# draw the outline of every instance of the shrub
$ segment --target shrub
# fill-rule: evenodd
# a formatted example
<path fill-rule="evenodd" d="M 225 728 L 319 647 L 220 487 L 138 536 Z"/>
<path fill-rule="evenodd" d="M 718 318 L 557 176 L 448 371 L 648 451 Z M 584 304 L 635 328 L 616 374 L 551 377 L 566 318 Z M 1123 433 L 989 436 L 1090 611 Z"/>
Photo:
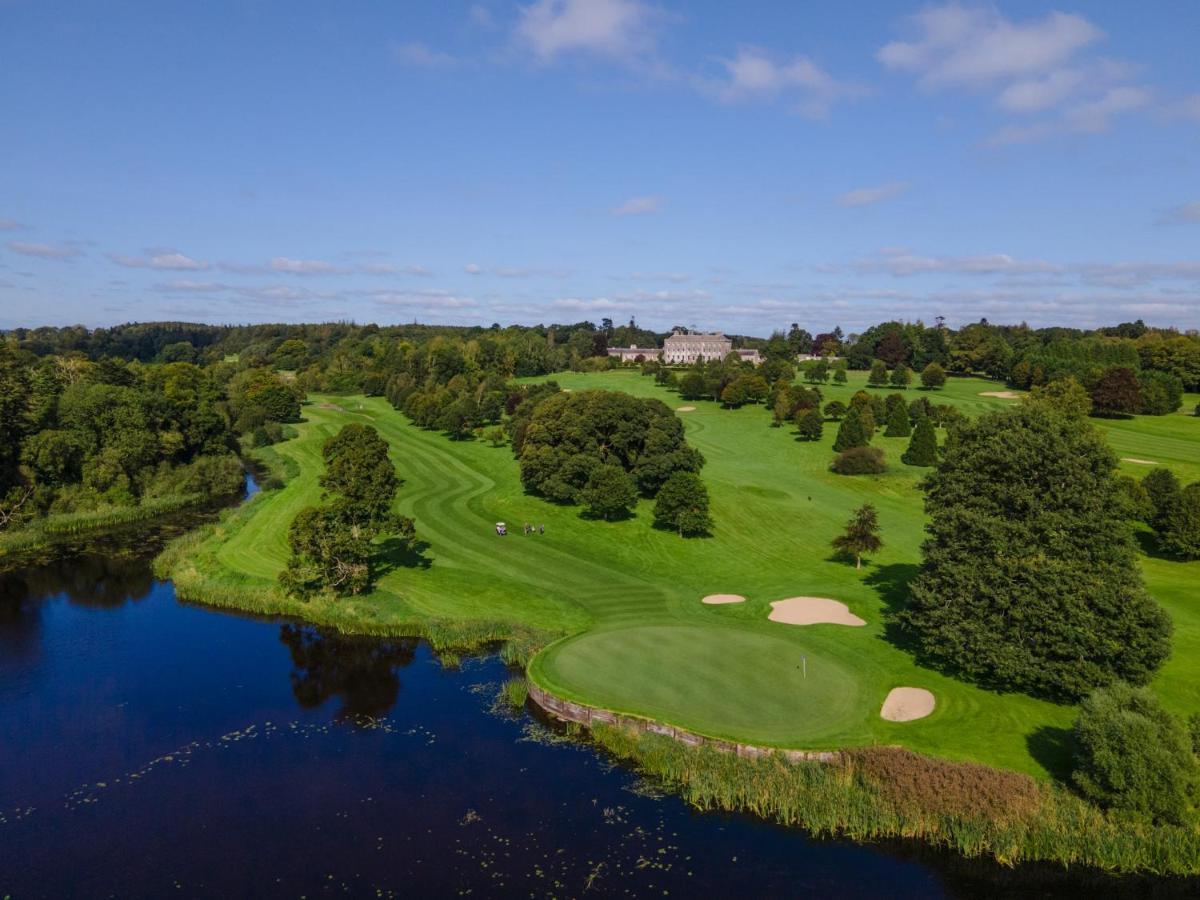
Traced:
<path fill-rule="evenodd" d="M 831 464 L 831 468 L 835 473 L 845 475 L 879 474 L 887 470 L 884 453 L 881 449 L 864 446 L 855 446 L 840 453 Z"/>
<path fill-rule="evenodd" d="M 1083 795 L 1102 806 L 1133 818 L 1179 826 L 1194 820 L 1198 770 L 1191 739 L 1185 727 L 1161 706 L 1156 696 L 1148 688 L 1135 688 L 1121 682 L 1094 691 L 1083 703 L 1074 730 L 1076 753 L 1073 780 Z"/>

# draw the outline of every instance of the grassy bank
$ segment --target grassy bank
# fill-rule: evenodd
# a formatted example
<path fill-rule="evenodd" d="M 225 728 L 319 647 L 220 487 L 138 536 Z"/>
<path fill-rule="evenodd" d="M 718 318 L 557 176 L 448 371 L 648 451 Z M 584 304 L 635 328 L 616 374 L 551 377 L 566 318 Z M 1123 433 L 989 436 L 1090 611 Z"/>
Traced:
<path fill-rule="evenodd" d="M 0 534 L 0 570 L 22 564 L 24 560 L 63 542 L 152 522 L 158 519 L 211 503 L 213 498 L 205 494 L 195 493 L 154 498 L 132 507 L 111 507 L 93 511 L 56 515 L 38 519 L 19 529 Z"/>
<path fill-rule="evenodd" d="M 1137 825 L 1113 820 L 1065 790 L 1022 775 L 976 765 L 932 759 L 895 748 L 871 748 L 850 752 L 838 763 L 788 762 L 777 756 L 751 760 L 708 748 L 690 748 L 663 736 L 598 725 L 591 732 L 591 739 L 601 748 L 682 795 L 687 802 L 702 810 L 748 811 L 779 824 L 801 827 L 818 836 L 843 836 L 861 840 L 889 838 L 919 839 L 973 858 L 991 858 L 1003 864 L 1039 861 L 1118 872 L 1200 876 L 1200 837 L 1194 829 Z"/>

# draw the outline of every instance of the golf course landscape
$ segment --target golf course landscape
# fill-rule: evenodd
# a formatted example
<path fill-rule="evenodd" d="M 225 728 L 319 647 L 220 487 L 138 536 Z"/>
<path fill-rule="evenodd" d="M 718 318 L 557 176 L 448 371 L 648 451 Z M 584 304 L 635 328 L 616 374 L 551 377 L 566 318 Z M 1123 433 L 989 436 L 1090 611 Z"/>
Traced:
<path fill-rule="evenodd" d="M 920 666 L 886 626 L 886 613 L 903 602 L 906 583 L 916 574 L 923 537 L 922 470 L 899 462 L 909 439 L 877 436 L 872 444 L 885 450 L 889 468 L 883 475 L 848 477 L 829 472 L 835 425 L 818 442 L 798 442 L 792 427 L 770 428 L 770 412 L 758 404 L 730 410 L 701 400 L 682 413 L 688 441 L 708 460 L 701 474 L 712 495 L 713 536 L 687 539 L 652 526 L 649 501 L 641 501 L 634 518 L 609 522 L 582 518 L 578 507 L 556 505 L 524 492 L 510 448 L 479 440 L 457 441 L 413 425 L 382 398 L 312 396 L 294 437 L 265 451 L 264 460 L 287 481 L 174 545 L 159 562 L 183 598 L 263 612 L 289 614 L 350 631 L 429 634 L 451 626 L 498 639 L 515 635 L 540 648 L 527 667 L 528 678 L 559 698 L 660 721 L 710 737 L 774 747 L 820 750 L 894 744 L 941 758 L 979 762 L 1043 777 L 1062 771 L 1074 709 L 1018 694 L 993 693 Z M 382 573 L 372 594 L 343 599 L 301 601 L 285 595 L 275 580 L 288 560 L 287 525 L 299 510 L 319 500 L 322 443 L 345 424 L 370 423 L 388 443 L 401 483 L 395 510 L 416 520 L 418 549 L 383 553 Z M 1168 709 L 1183 716 L 1200 709 L 1200 613 L 1194 598 L 1200 565 L 1141 555 L 1147 588 L 1174 621 L 1173 653 L 1152 684 Z M 1200 419 L 1181 414 L 1092 421 L 1106 434 L 1117 458 L 1166 465 L 1185 483 L 1200 479 Z M 864 501 L 877 507 L 884 547 L 859 569 L 830 550 L 830 541 Z M 684 405 L 676 394 L 631 370 L 553 376 L 564 390 L 601 388 L 661 399 L 674 409 Z M 772 602 L 795 597 L 830 598 L 867 623 L 795 625 L 768 620 Z M 1004 386 L 974 378 L 954 378 L 929 397 L 972 416 L 1019 401 L 982 395 Z M 926 688 L 937 702 L 930 716 L 892 723 L 879 716 L 884 699 L 896 687 Z M 821 386 L 826 400 L 846 400 L 865 385 L 865 372 L 851 372 L 848 385 Z M 740 594 L 746 602 L 706 606 L 703 596 Z M 1144 462 L 1121 461 L 1121 471 L 1139 478 L 1152 468 Z M 523 524 L 545 525 L 544 533 L 523 534 Z M 1200 398 L 1189 394 L 1183 408 L 1189 412 Z M 509 525 L 506 537 L 495 533 L 500 520 Z"/>

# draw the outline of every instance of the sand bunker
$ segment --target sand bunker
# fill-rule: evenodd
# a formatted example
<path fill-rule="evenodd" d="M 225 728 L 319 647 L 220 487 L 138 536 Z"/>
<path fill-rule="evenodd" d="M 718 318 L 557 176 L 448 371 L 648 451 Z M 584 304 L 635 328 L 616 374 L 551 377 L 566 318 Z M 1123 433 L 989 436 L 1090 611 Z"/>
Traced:
<path fill-rule="evenodd" d="M 933 712 L 936 702 L 933 694 L 925 689 L 909 687 L 898 687 L 891 690 L 884 701 L 880 714 L 883 719 L 896 722 L 904 722 L 924 718 Z"/>
<path fill-rule="evenodd" d="M 695 410 L 694 406 L 687 405 L 683 406 L 677 408 L 677 412 L 690 412 Z"/>
<path fill-rule="evenodd" d="M 1019 399 L 1020 395 L 1012 391 L 1006 391 L 990 391 L 980 392 L 979 396 L 1011 400 Z"/>
<path fill-rule="evenodd" d="M 345 411 L 342 406 L 332 403 L 325 402 L 323 403 L 317 404 L 317 408 L 320 409 L 341 412 Z"/>
<path fill-rule="evenodd" d="M 849 626 L 864 626 L 867 622 L 850 612 L 846 604 L 831 599 L 812 597 L 795 597 L 770 603 L 772 610 L 768 617 L 772 621 L 794 625 L 835 624 Z"/>
<path fill-rule="evenodd" d="M 714 594 L 703 597 L 701 602 L 705 604 L 714 605 L 737 603 L 741 603 L 745 602 L 744 596 L 733 594 Z"/>
<path fill-rule="evenodd" d="M 1123 457 L 1121 461 L 1141 465 L 1158 465 L 1157 461 L 1154 461 L 1136 458 Z"/>

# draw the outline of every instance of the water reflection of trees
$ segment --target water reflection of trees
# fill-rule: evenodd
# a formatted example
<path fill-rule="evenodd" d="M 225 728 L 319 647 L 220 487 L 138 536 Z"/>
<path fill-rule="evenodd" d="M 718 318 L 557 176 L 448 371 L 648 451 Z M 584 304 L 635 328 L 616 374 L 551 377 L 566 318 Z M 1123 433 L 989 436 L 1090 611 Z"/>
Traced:
<path fill-rule="evenodd" d="M 385 715 L 395 703 L 400 689 L 400 682 L 396 670 L 411 664 L 419 641 L 414 638 L 383 639 L 339 634 L 335 631 L 307 626 L 287 624 L 281 627 L 280 640 L 290 650 L 293 666 L 290 678 L 294 695 L 303 708 L 314 708 L 334 697 L 340 697 L 341 705 L 335 715 L 338 721 L 354 721 Z"/>
<path fill-rule="evenodd" d="M 148 595 L 154 583 L 148 560 L 140 555 L 107 555 L 99 553 L 80 553 L 39 566 L 34 566 L 0 577 L 0 596 L 11 602 L 47 599 L 61 594 L 74 605 L 99 608 L 119 607 L 128 601 L 139 601 Z"/>

